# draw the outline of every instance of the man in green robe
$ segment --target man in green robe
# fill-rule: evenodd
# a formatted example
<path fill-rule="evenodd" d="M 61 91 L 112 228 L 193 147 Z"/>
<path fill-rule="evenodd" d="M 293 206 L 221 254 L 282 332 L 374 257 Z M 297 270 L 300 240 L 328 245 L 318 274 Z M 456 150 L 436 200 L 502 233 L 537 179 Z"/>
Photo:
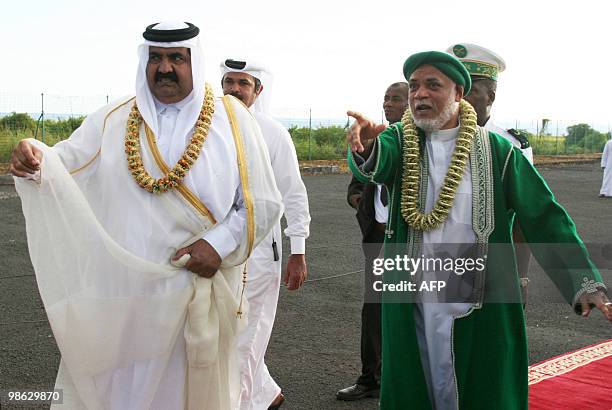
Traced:
<path fill-rule="evenodd" d="M 409 83 L 409 108 L 400 122 L 385 129 L 357 113 L 349 112 L 356 120 L 346 136 L 350 147 L 348 163 L 354 175 L 362 181 L 386 184 L 390 194 L 390 213 L 385 239 L 385 263 L 403 255 L 416 260 L 438 244 L 473 244 L 486 267 L 482 270 L 474 269 L 466 275 L 447 275 L 447 283 L 468 295 L 463 299 L 440 292 L 397 292 L 398 285 L 424 276 L 412 276 L 400 263 L 384 265 L 383 288 L 383 355 L 381 397 L 381 409 L 527 409 L 527 340 L 511 234 L 514 218 L 519 223 L 535 257 L 576 312 L 586 316 L 595 305 L 612 322 L 612 304 L 608 301 L 600 274 L 592 263 L 570 217 L 558 203 L 542 178 L 516 147 L 500 136 L 477 126 L 475 110 L 462 98 L 470 91 L 470 74 L 456 57 L 440 52 L 422 52 L 409 57 L 404 64 L 404 74 Z"/>

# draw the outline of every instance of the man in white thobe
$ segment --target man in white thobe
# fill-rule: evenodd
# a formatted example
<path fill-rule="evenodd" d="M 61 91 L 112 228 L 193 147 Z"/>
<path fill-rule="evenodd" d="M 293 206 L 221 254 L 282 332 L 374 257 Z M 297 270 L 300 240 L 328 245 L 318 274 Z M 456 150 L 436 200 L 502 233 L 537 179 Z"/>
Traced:
<path fill-rule="evenodd" d="M 190 23 L 170 22 L 150 25 L 143 34 L 145 41 L 138 49 L 140 60 L 136 78 L 136 96 L 112 103 L 87 117 L 80 128 L 68 139 L 51 148 L 33 140 L 21 141 L 12 155 L 11 170 L 16 177 L 25 177 L 35 182 L 15 178 L 26 219 L 29 249 L 43 300 L 62 358 L 55 387 L 64 389 L 64 408 L 157 409 L 192 409 L 233 410 L 237 406 L 240 388 L 238 367 L 234 357 L 235 337 L 243 323 L 240 284 L 247 256 L 279 219 L 282 207 L 259 128 L 246 109 L 234 97 L 215 98 L 203 75 L 203 58 L 198 38 L 199 29 Z"/>
<path fill-rule="evenodd" d="M 250 109 L 261 128 L 268 150 L 276 182 L 283 199 L 287 227 L 284 232 L 290 239 L 291 254 L 288 259 L 284 281 L 290 291 L 298 289 L 306 278 L 307 271 L 305 259 L 305 240 L 308 236 L 310 219 L 306 189 L 301 178 L 295 148 L 288 132 L 282 124 L 267 115 L 271 94 L 272 76 L 265 67 L 252 61 L 240 61 L 228 59 L 220 63 L 224 94 L 230 94 L 241 100 Z M 271 376 L 264 361 L 264 357 L 271 334 L 277 307 L 281 277 L 281 221 L 254 251 L 248 261 L 248 281 L 245 294 L 249 304 L 248 328 L 239 337 L 238 345 L 241 364 L 241 410 L 278 409 L 284 400 L 281 389 Z"/>
<path fill-rule="evenodd" d="M 601 162 L 601 166 L 604 172 L 602 184 L 599 195 L 601 197 L 612 197 L 612 140 L 608 140 L 606 144 L 603 151 Z"/>

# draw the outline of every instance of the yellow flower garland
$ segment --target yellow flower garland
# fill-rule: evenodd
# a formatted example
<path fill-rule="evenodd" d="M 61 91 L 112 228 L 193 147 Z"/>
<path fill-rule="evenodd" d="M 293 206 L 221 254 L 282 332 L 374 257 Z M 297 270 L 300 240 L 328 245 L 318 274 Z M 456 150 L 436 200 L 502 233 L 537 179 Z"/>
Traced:
<path fill-rule="evenodd" d="M 153 193 L 162 193 L 177 187 L 199 157 L 203 145 L 207 137 L 214 111 L 214 95 L 212 89 L 208 83 L 205 86 L 205 95 L 203 105 L 196 123 L 193 136 L 184 153 L 171 170 L 161 178 L 155 179 L 145 170 L 140 151 L 140 127 L 142 123 L 142 118 L 135 101 L 127 122 L 127 131 L 125 139 L 125 151 L 129 170 L 138 184 L 147 191 Z"/>
<path fill-rule="evenodd" d="M 454 202 L 456 191 L 463 176 L 467 163 L 473 139 L 477 129 L 477 116 L 472 106 L 466 100 L 461 100 L 459 118 L 460 126 L 455 148 L 451 160 L 440 194 L 431 213 L 423 214 L 419 209 L 418 204 L 420 182 L 420 152 L 418 134 L 412 115 L 409 109 L 402 116 L 404 152 L 404 167 L 402 181 L 400 209 L 405 222 L 416 230 L 427 231 L 437 228 L 445 221 Z"/>

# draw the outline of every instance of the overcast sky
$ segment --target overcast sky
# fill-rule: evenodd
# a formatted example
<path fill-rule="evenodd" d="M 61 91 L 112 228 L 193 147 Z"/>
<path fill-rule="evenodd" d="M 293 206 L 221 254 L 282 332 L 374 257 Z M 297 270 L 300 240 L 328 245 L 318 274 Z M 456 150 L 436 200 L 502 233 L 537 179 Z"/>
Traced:
<path fill-rule="evenodd" d="M 281 117 L 307 117 L 309 107 L 316 118 L 342 118 L 347 109 L 358 110 L 380 119 L 383 92 L 388 84 L 403 79 L 401 70 L 404 59 L 415 52 L 433 49 L 442 50 L 458 41 L 476 43 L 495 51 L 505 59 L 508 69 L 500 75 L 494 114 L 504 120 L 546 118 L 607 124 L 611 116 L 610 98 L 612 87 L 611 81 L 610 14 L 599 1 L 436 1 L 274 1 L 157 1 L 79 0 L 21 1 L 4 2 L 0 16 L 0 31 L 3 40 L 2 53 L 0 99 L 4 96 L 49 94 L 87 96 L 108 94 L 118 96 L 133 93 L 136 65 L 136 48 L 142 41 L 141 33 L 148 24 L 162 20 L 188 20 L 201 28 L 208 80 L 219 90 L 219 62 L 228 57 L 253 56 L 267 64 L 275 74 L 272 114 Z"/>

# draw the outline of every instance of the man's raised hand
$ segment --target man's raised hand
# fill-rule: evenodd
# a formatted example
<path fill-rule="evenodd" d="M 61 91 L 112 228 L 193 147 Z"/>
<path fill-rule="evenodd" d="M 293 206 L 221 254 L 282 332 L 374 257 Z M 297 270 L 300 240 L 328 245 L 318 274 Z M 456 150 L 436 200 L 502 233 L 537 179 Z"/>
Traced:
<path fill-rule="evenodd" d="M 347 132 L 347 143 L 349 144 L 351 151 L 361 153 L 371 146 L 372 142 L 380 133 L 386 129 L 385 124 L 377 124 L 361 114 L 353 111 L 347 111 L 347 115 L 354 118 L 356 120 L 350 127 Z"/>
<path fill-rule="evenodd" d="M 11 157 L 9 171 L 14 175 L 18 177 L 27 177 L 35 173 L 40 170 L 40 166 L 43 154 L 41 150 L 25 140 L 21 140 L 13 151 Z"/>

